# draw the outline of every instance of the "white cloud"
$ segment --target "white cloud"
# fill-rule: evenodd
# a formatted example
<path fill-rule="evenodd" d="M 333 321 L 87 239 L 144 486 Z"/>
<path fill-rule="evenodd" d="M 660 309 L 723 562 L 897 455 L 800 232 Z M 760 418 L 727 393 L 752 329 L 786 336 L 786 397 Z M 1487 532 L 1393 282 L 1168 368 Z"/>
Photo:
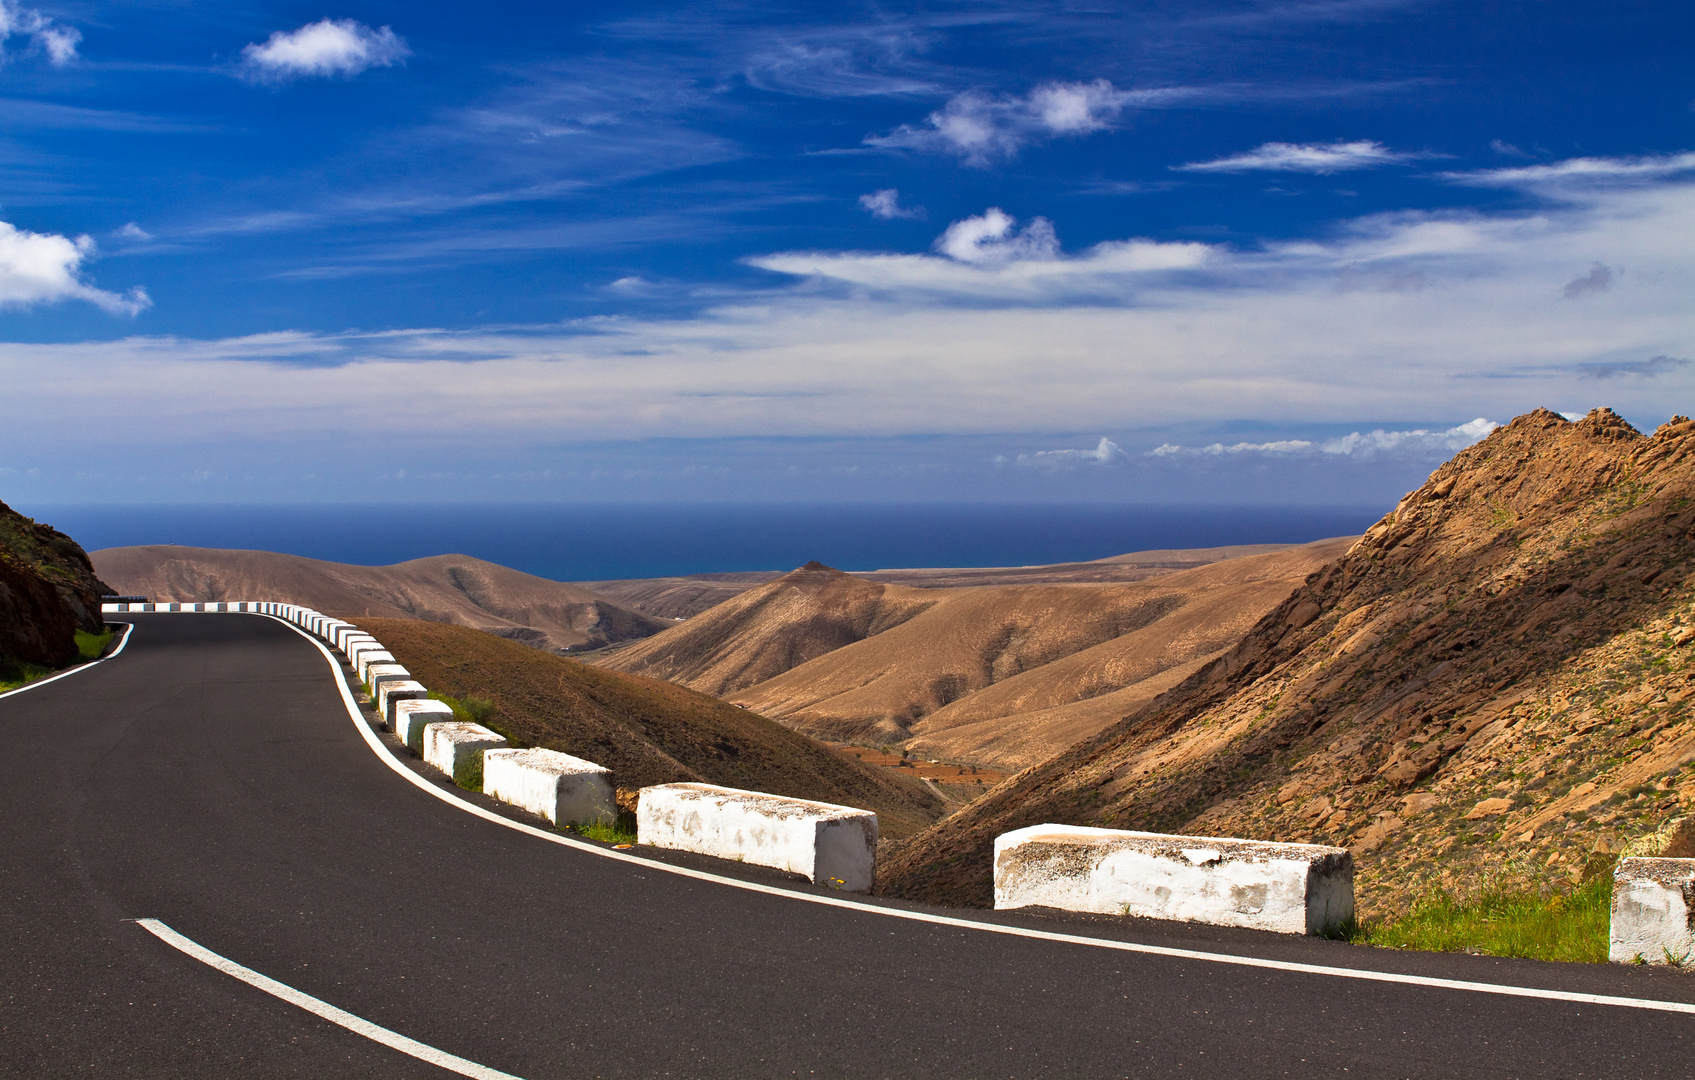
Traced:
<path fill-rule="evenodd" d="M 0 48 L 11 36 L 28 36 L 32 47 L 45 53 L 49 62 L 55 67 L 63 67 L 77 58 L 77 48 L 82 36 L 77 29 L 57 23 L 37 10 L 23 7 L 10 0 L 0 0 Z"/>
<path fill-rule="evenodd" d="M 353 76 L 373 66 L 393 66 L 411 54 L 407 44 L 387 26 L 375 30 L 352 19 L 335 20 L 325 18 L 289 32 L 275 31 L 264 44 L 247 44 L 242 53 L 248 76 L 260 81 L 281 81 L 303 77 Z"/>
<path fill-rule="evenodd" d="M 900 205 L 898 189 L 886 188 L 872 193 L 861 195 L 858 201 L 861 207 L 880 220 L 913 219 L 924 216 L 921 209 Z"/>
<path fill-rule="evenodd" d="M 1695 151 L 1677 154 L 1610 158 L 1586 157 L 1539 165 L 1443 174 L 1445 179 L 1468 185 L 1552 189 L 1655 182 L 1695 173 Z"/>
<path fill-rule="evenodd" d="M 74 239 L 54 234 L 43 234 L 20 230 L 8 223 L 0 222 L 0 306 L 23 307 L 74 299 L 88 301 L 113 314 L 135 315 L 152 303 L 139 286 L 122 295 L 99 289 L 87 283 L 80 274 L 82 263 L 94 253 L 95 245 L 91 237 L 81 236 Z"/>
<path fill-rule="evenodd" d="M 1041 217 L 1034 218 L 1022 231 L 1014 231 L 1016 220 L 993 206 L 980 216 L 963 219 L 950 225 L 934 244 L 935 250 L 957 261 L 972 264 L 991 264 L 1019 260 L 1055 260 L 1059 251 L 1059 244 L 1051 222 Z"/>
<path fill-rule="evenodd" d="M 1695 284 L 1695 180 L 1679 177 L 1597 187 L 1499 210 L 1372 215 L 1303 242 L 1234 247 L 1126 241 L 1046 256 L 969 263 L 940 253 L 781 253 L 754 263 L 808 279 L 789 289 L 770 283 L 681 318 L 601 318 L 562 325 L 196 341 L 164 338 L 0 346 L 0 428 L 17 445 L 58 445 L 65 416 L 88 414 L 115 397 L 131 402 L 133 418 L 114 418 L 113 437 L 156 448 L 171 439 L 310 438 L 355 430 L 397 446 L 451 446 L 466 456 L 598 440 L 995 435 L 1061 430 L 1212 429 L 1246 418 L 1298 433 L 1320 424 L 1358 437 L 1278 439 L 1314 444 L 1303 451 L 1255 439 L 1226 460 L 1348 461 L 1368 455 L 1415 463 L 1480 434 L 1479 429 L 1385 425 L 1381 435 L 1360 417 L 1516 416 L 1538 405 L 1609 404 L 1634 420 L 1657 424 L 1695 393 L 1695 327 L 1688 313 Z M 1602 295 L 1564 302 L 1560 288 L 1591 263 L 1630 268 Z M 407 411 L 373 415 L 366 404 L 398 384 L 407 387 Z M 1425 282 L 1417 290 L 1392 285 L 1409 274 Z"/>
<path fill-rule="evenodd" d="M 1095 448 L 1087 450 L 1077 449 L 1044 450 L 1018 455 L 1014 460 L 1015 464 L 1022 467 L 1059 468 L 1081 465 L 1103 466 L 1126 460 L 1127 456 L 1117 444 L 1106 437 L 1102 437 Z M 1003 463 L 1007 460 L 1003 457 L 997 457 L 995 462 Z"/>
<path fill-rule="evenodd" d="M 1394 152 L 1375 140 L 1358 140 L 1319 144 L 1299 144 L 1272 142 L 1238 155 L 1171 167 L 1177 171 L 1206 172 L 1285 171 L 1325 174 L 1395 164 L 1428 155 Z"/>
<path fill-rule="evenodd" d="M 1110 127 L 1128 105 L 1157 104 L 1186 94 L 1182 90 L 1122 91 L 1103 78 L 1090 82 L 1052 82 L 1041 84 L 1024 97 L 991 96 L 971 90 L 957 95 L 918 125 L 903 125 L 887 135 L 867 136 L 865 144 L 878 147 L 949 153 L 962 157 L 969 165 L 985 166 L 998 159 L 1011 158 L 1028 142 L 1054 137 L 1082 135 Z"/>
<path fill-rule="evenodd" d="M 781 253 L 747 260 L 752 265 L 786 274 L 830 280 L 886 292 L 922 292 L 934 297 L 952 296 L 968 302 L 995 297 L 1017 302 L 1108 294 L 1125 298 L 1133 280 L 1164 271 L 1190 270 L 1206 264 L 1212 249 L 1197 242 L 1164 243 L 1140 239 L 1102 243 L 1077 256 L 1063 256 L 1053 224 L 1043 217 L 1033 218 L 1020 230 L 1015 219 L 996 206 L 982 214 L 952 223 L 933 243 L 937 256 L 861 253 Z"/>
<path fill-rule="evenodd" d="M 115 231 L 115 235 L 123 239 L 141 242 L 153 240 L 153 235 L 142 228 L 135 222 L 129 222 Z"/>
<path fill-rule="evenodd" d="M 1424 429 L 1396 430 L 1377 429 L 1367 432 L 1357 432 L 1321 442 L 1296 439 L 1255 443 L 1241 442 L 1228 445 L 1219 442 L 1196 448 L 1166 442 L 1148 453 L 1148 457 L 1167 457 L 1186 455 L 1201 455 L 1217 457 L 1232 455 L 1322 455 L 1356 457 L 1397 456 L 1447 456 L 1479 441 L 1500 425 L 1495 422 L 1479 418 L 1445 430 L 1433 431 Z"/>

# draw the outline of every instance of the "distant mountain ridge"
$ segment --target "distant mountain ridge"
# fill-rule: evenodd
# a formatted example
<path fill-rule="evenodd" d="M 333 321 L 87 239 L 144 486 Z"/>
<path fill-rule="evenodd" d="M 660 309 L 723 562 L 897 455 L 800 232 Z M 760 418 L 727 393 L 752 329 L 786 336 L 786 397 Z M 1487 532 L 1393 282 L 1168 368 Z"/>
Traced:
<path fill-rule="evenodd" d="M 467 625 L 552 651 L 583 650 L 650 635 L 673 624 L 669 621 L 637 612 L 579 586 L 548 580 L 464 555 L 439 555 L 384 567 L 363 567 L 268 552 L 155 545 L 104 549 L 90 555 L 101 575 L 126 592 L 164 600 L 195 602 L 265 598 L 302 604 L 339 617 L 401 617 Z"/>

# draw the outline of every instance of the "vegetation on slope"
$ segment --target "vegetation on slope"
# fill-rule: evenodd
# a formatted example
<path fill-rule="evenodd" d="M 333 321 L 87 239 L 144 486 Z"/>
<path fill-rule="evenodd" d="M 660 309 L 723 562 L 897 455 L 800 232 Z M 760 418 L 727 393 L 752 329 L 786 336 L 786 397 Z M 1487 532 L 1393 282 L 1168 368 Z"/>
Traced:
<path fill-rule="evenodd" d="M 465 704 L 479 699 L 492 707 L 481 722 L 519 743 L 563 751 L 609 767 L 619 789 L 686 781 L 701 781 L 876 810 L 884 836 L 904 837 L 932 823 L 946 812 L 942 799 L 918 781 L 860 763 L 761 716 L 691 690 L 644 677 L 602 670 L 465 627 L 406 619 L 363 619 L 358 622 L 379 640 L 425 685 Z"/>
<path fill-rule="evenodd" d="M 1684 646 L 1695 639 L 1695 422 L 1676 417 L 1648 440 L 1606 409 L 1575 423 L 1538 409 L 1456 456 L 1338 560 L 1316 574 L 1225 655 L 1100 735 L 1015 778 L 899 850 L 884 865 L 884 891 L 942 902 L 986 904 L 990 891 L 990 844 L 998 833 L 1045 821 L 1174 832 L 1342 844 L 1354 851 L 1362 920 L 1394 920 L 1436 889 L 1462 894 L 1514 859 L 1567 888 L 1582 881 L 1592 854 L 1612 852 L 1695 800 L 1695 651 Z"/>
<path fill-rule="evenodd" d="M 77 631 L 98 634 L 104 630 L 99 597 L 110 590 L 97 578 L 86 554 L 71 538 L 44 524 L 40 524 L 0 503 L 0 681 L 15 683 L 25 680 L 34 671 L 59 668 L 78 659 Z"/>

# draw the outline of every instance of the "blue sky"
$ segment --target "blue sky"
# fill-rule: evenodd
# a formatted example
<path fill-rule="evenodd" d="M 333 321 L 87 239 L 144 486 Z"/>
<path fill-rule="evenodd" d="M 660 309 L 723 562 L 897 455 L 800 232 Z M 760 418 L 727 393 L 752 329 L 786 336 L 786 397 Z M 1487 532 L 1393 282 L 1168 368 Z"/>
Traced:
<path fill-rule="evenodd" d="M 1690 406 L 1695 382 L 1695 10 L 1685 3 L 1429 2 L 813 5 L 28 4 L 6 3 L 0 84 L 0 497 L 16 503 L 732 499 L 1388 502 L 1494 423 L 1541 405 L 1574 414 L 1608 404 L 1646 430 Z"/>

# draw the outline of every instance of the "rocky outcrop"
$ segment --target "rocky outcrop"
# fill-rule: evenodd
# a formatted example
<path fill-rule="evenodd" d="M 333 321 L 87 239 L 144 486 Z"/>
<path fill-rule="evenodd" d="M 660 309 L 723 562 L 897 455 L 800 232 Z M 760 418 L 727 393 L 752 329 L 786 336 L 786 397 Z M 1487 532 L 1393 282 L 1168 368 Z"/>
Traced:
<path fill-rule="evenodd" d="M 1604 408 L 1575 423 L 1543 409 L 1521 417 L 1438 469 L 1342 557 L 1314 574 L 1229 651 L 1100 735 L 1022 774 L 904 847 L 884 863 L 884 891 L 934 901 L 986 904 L 990 891 L 990 847 L 996 834 L 1043 822 L 1346 845 L 1360 862 L 1361 904 L 1366 913 L 1394 910 L 1419 888 L 1473 879 L 1511 867 L 1554 881 L 1695 801 L 1695 472 L 1695 422 L 1677 416 L 1648 439 Z"/>
<path fill-rule="evenodd" d="M 0 502 L 0 669 L 19 662 L 48 667 L 61 666 L 77 658 L 76 630 L 97 632 L 104 626 L 100 613 L 100 596 L 110 591 L 96 576 L 86 553 L 68 536 L 20 514 Z"/>

